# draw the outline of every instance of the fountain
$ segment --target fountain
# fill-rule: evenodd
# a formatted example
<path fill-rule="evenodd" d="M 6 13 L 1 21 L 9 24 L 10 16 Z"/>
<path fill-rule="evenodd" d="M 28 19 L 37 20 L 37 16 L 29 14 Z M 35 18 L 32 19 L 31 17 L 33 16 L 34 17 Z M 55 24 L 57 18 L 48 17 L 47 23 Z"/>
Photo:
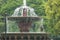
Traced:
<path fill-rule="evenodd" d="M 37 13 L 35 13 L 33 8 L 27 6 L 26 4 L 26 0 L 23 0 L 23 5 L 15 9 L 14 13 L 10 16 L 7 17 L 7 20 L 13 21 L 17 21 L 15 22 L 17 23 L 20 30 L 20 32 L 14 32 L 16 33 L 11 32 L 13 33 L 10 32 L 6 33 L 8 35 L 4 35 L 6 34 L 4 33 L 0 34 L 2 35 L 2 40 L 6 40 L 4 39 L 9 40 L 49 40 L 48 33 L 44 32 L 29 32 L 29 30 L 31 27 L 32 23 L 33 23 L 40 20 L 41 18 L 40 17 L 35 14 Z M 44 29 L 43 28 L 43 23 L 41 24 L 41 29 Z M 41 21 L 43 22 L 43 19 Z M 40 30 L 42 31 L 44 30 Z M 7 23 L 8 23 L 8 22 L 7 21 Z M 8 25 L 7 24 L 7 26 L 8 26 Z M 8 30 L 7 29 L 7 31 L 8 31 Z M 5 39 L 5 37 L 6 37 L 6 38 Z"/>
<path fill-rule="evenodd" d="M 34 22 L 40 19 L 37 15 L 35 14 L 34 9 L 27 6 L 26 6 L 26 0 L 23 1 L 24 4 L 23 4 L 24 5 L 15 9 L 14 14 L 12 14 L 13 15 L 8 17 L 9 20 L 15 19 L 13 21 L 15 20 L 17 22 L 21 32 L 29 32 L 29 29 L 31 27 L 31 25 Z M 16 19 L 16 20 L 15 20 Z"/>

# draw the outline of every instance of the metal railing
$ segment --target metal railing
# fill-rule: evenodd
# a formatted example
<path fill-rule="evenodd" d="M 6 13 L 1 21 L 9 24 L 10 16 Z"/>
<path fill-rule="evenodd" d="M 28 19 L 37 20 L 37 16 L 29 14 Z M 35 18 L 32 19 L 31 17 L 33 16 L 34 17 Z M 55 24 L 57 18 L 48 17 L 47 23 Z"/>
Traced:
<path fill-rule="evenodd" d="M 1 40 L 6 40 L 4 39 L 9 40 L 49 40 L 49 37 L 46 35 L 7 35 L 5 39 L 5 36 L 3 34 L 1 37 Z"/>

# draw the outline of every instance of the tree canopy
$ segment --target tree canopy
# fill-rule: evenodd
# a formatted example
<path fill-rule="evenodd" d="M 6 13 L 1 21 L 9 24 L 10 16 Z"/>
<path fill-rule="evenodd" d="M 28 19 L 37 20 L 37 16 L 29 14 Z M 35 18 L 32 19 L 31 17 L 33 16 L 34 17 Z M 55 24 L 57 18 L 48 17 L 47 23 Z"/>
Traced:
<path fill-rule="evenodd" d="M 47 29 L 47 31 L 51 33 L 52 34 L 54 34 L 51 36 L 56 35 L 60 35 L 60 24 L 59 26 L 60 22 L 60 0 L 49 0 L 44 4 L 45 12 L 46 16 L 45 17 L 46 21 L 45 22 Z M 48 31 L 48 29 L 49 29 L 49 30 Z"/>

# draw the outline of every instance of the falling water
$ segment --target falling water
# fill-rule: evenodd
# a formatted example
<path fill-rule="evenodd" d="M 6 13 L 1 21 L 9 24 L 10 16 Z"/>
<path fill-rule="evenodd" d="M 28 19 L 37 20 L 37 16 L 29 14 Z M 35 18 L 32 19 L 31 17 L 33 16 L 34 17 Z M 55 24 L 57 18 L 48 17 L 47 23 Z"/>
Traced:
<path fill-rule="evenodd" d="M 43 18 L 41 19 L 41 23 L 40 27 L 42 32 L 44 32 L 43 20 Z"/>
<path fill-rule="evenodd" d="M 6 18 L 7 28 L 7 32 L 9 32 L 9 29 L 8 18 Z"/>
<path fill-rule="evenodd" d="M 23 9 L 25 9 L 23 7 L 25 6 L 21 6 L 21 7 L 16 8 L 14 12 L 15 13 L 11 15 L 14 17 L 23 16 Z M 28 7 L 24 7 L 28 9 L 27 10 L 27 16 L 34 17 L 38 17 L 34 11 L 34 9 L 27 6 Z M 19 16 L 19 14 L 20 14 L 20 15 Z"/>
<path fill-rule="evenodd" d="M 41 26 L 43 26 L 43 17 L 41 20 Z"/>

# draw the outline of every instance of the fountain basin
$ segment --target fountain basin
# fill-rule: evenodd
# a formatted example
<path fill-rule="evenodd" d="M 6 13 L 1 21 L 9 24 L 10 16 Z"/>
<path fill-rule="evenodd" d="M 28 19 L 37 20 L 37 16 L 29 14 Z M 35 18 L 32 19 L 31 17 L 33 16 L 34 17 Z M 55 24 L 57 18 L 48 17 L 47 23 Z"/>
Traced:
<path fill-rule="evenodd" d="M 9 18 L 8 16 L 8 20 L 16 21 L 19 27 L 21 33 L 22 32 L 29 32 L 29 30 L 33 22 L 40 20 L 40 18 L 38 17 L 26 17 L 22 16 L 24 17 L 21 17 L 17 16 L 19 17 L 14 17 L 10 16 Z"/>

